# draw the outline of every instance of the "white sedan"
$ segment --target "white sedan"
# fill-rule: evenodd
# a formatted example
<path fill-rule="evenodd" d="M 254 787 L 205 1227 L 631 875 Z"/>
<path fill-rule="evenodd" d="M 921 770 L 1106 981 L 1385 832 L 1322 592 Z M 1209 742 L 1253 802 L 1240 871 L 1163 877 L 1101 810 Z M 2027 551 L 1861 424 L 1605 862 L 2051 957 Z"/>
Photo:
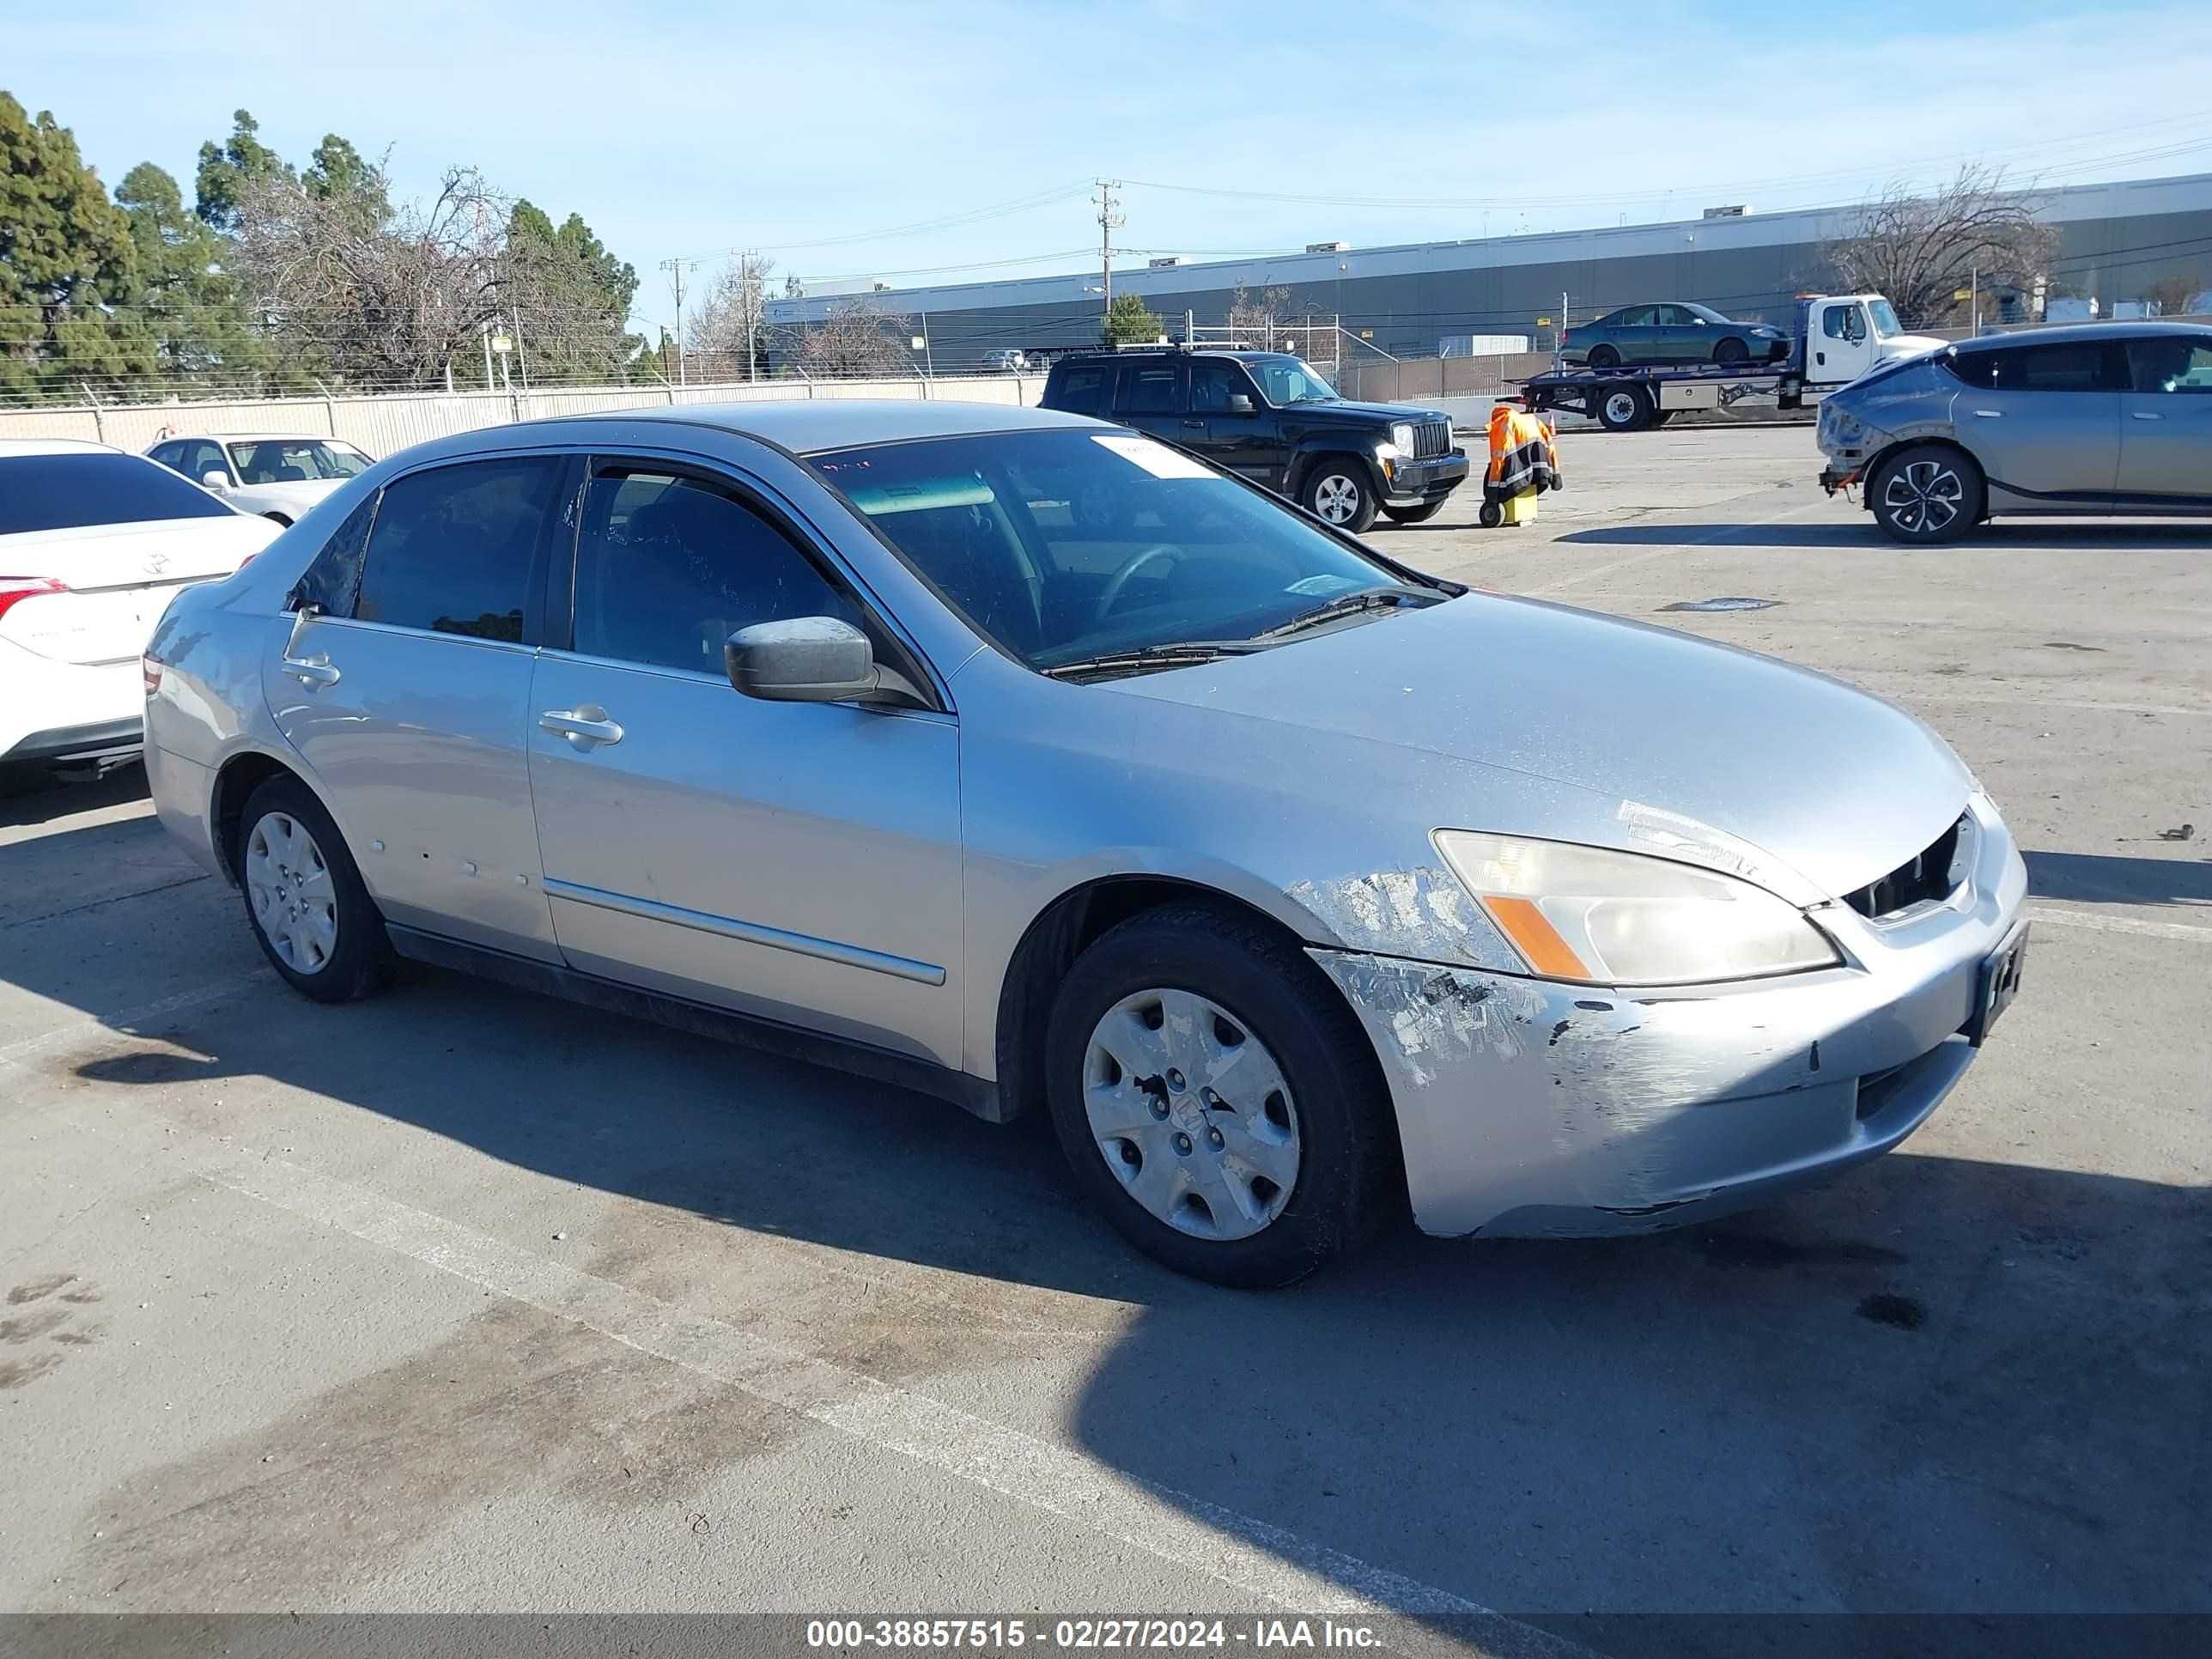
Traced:
<path fill-rule="evenodd" d="M 142 742 L 143 688 L 138 658 L 170 600 L 186 586 L 232 574 L 283 532 L 269 519 L 245 514 L 143 457 L 82 441 L 0 440 L 0 763 L 98 769 L 135 755 Z"/>
<path fill-rule="evenodd" d="M 310 434 L 218 434 L 165 439 L 146 452 L 150 459 L 225 498 L 241 511 L 263 515 L 284 526 L 295 523 L 345 481 L 373 465 L 373 459 L 353 446 L 334 439 Z"/>

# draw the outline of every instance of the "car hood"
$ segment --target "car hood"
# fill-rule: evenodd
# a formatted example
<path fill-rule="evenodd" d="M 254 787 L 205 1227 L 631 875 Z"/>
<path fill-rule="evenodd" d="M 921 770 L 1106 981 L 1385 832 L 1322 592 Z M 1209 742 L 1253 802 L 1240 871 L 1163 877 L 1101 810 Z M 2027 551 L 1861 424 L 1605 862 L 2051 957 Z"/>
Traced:
<path fill-rule="evenodd" d="M 1974 782 L 1943 739 L 1903 710 L 1826 677 L 1687 635 L 1540 602 L 1475 592 L 1422 611 L 1359 623 L 1247 657 L 1107 683 L 1117 692 L 1442 757 L 1514 776 L 1470 778 L 1450 787 L 1460 821 L 1432 824 L 1560 838 L 1675 857 L 1753 878 L 1799 904 L 1842 896 L 1896 868 L 1937 838 L 1964 809 Z M 1336 776 L 1325 787 L 1357 793 L 1359 778 Z"/>
<path fill-rule="evenodd" d="M 1950 343 L 1936 337 L 1911 334 L 1903 334 L 1883 338 L 1878 343 L 1879 361 L 1893 361 L 1913 356 L 1942 349 Z"/>
<path fill-rule="evenodd" d="M 1331 402 L 1303 404 L 1286 407 L 1282 412 L 1294 414 L 1302 419 L 1369 427 L 1396 422 L 1449 421 L 1446 412 L 1405 404 L 1339 400 Z"/>

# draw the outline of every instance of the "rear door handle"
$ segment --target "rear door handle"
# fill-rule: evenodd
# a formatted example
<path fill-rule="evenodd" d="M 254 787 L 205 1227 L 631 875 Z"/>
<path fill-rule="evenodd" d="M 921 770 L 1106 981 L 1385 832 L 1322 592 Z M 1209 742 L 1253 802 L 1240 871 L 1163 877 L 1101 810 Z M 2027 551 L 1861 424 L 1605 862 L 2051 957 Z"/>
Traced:
<path fill-rule="evenodd" d="M 2004 414 L 2002 410 L 1985 409 L 1977 409 L 1972 411 L 1977 417 L 1994 419 L 2002 418 Z"/>
<path fill-rule="evenodd" d="M 1184 418 L 1181 423 L 1185 428 L 1203 430 L 1206 422 L 1201 418 Z"/>
<path fill-rule="evenodd" d="M 2163 416 L 2160 413 L 2150 411 L 2136 410 L 2131 412 L 2133 418 L 2139 421 L 2159 421 L 2163 419 Z"/>
<path fill-rule="evenodd" d="M 620 743 L 625 732 L 622 726 L 606 718 L 605 710 L 588 706 L 579 709 L 544 711 L 539 717 L 540 727 L 565 736 L 574 748 L 587 750 L 599 744 Z"/>
<path fill-rule="evenodd" d="M 283 672 L 306 686 L 335 684 L 341 678 L 341 672 L 325 658 L 298 659 L 287 656 L 282 661 Z"/>

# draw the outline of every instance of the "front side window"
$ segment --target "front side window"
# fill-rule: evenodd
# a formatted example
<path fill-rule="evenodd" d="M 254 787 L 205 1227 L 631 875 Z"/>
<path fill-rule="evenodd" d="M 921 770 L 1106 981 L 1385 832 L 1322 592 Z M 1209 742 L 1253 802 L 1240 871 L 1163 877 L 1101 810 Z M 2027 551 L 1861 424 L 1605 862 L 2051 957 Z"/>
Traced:
<path fill-rule="evenodd" d="M 370 465 L 368 458 L 347 445 L 320 439 L 242 441 L 228 447 L 240 481 L 246 486 L 346 478 L 357 475 Z"/>
<path fill-rule="evenodd" d="M 1320 372 L 1297 357 L 1286 356 L 1273 356 L 1250 359 L 1247 364 L 1270 405 L 1279 408 L 1306 403 L 1340 401 L 1338 392 Z"/>
<path fill-rule="evenodd" d="M 1241 396 L 1249 399 L 1252 394 L 1252 387 L 1242 371 L 1233 363 L 1218 361 L 1200 361 L 1191 365 L 1191 409 L 1197 413 L 1218 413 L 1230 411 L 1232 399 Z"/>
<path fill-rule="evenodd" d="M 753 623 L 823 615 L 865 626 L 860 607 L 781 532 L 737 495 L 716 485 L 671 472 L 604 469 L 587 486 L 575 568 L 573 649 L 583 654 L 718 676 L 723 672 L 723 647 L 730 635 Z"/>
<path fill-rule="evenodd" d="M 214 442 L 202 440 L 185 442 L 181 447 L 178 470 L 196 483 L 204 483 L 207 475 L 211 472 L 218 475 L 219 481 L 227 484 L 230 480 L 229 470 L 225 463 L 221 447 Z"/>
<path fill-rule="evenodd" d="M 0 536 L 32 532 L 184 519 L 232 517 L 233 509 L 152 460 L 141 456 L 90 452 L 0 456 Z"/>
<path fill-rule="evenodd" d="M 919 574 L 977 629 L 1016 659 L 1042 671 L 1168 643 L 1248 641 L 1350 592 L 1407 586 L 1402 579 L 1278 503 L 1190 456 L 1133 433 L 1037 431 L 982 437 L 920 441 L 831 453 L 811 461 Z"/>
<path fill-rule="evenodd" d="M 2133 391 L 2145 393 L 2212 394 L 2212 337 L 2173 337 L 2130 340 L 2126 346 Z"/>
<path fill-rule="evenodd" d="M 520 641 L 532 569 L 549 523 L 556 518 L 563 459 L 535 456 L 491 459 L 433 468 L 398 479 L 385 488 L 364 560 L 355 614 L 362 621 L 515 642 Z"/>
<path fill-rule="evenodd" d="M 1856 341 L 1864 338 L 1864 326 L 1856 304 L 1845 304 L 1823 307 L 1822 331 L 1825 337 L 1835 340 Z"/>

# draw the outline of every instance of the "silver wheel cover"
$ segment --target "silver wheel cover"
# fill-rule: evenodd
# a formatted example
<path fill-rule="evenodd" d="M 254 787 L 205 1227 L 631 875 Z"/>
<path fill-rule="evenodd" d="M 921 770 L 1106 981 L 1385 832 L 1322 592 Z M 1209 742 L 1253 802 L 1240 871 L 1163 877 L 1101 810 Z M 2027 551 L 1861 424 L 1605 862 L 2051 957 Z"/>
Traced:
<path fill-rule="evenodd" d="M 1098 1021 L 1085 1051 L 1083 1082 L 1085 1109 L 1094 1143 L 1115 1178 L 1153 1217 L 1192 1237 L 1222 1241 L 1249 1237 L 1279 1217 L 1295 1188 L 1302 1157 L 1297 1109 L 1279 1066 L 1264 1043 L 1237 1017 L 1196 993 L 1164 988 L 1138 992 L 1118 1003 Z"/>
<path fill-rule="evenodd" d="M 1314 491 L 1315 507 L 1318 515 L 1328 522 L 1340 525 L 1349 523 L 1357 516 L 1361 500 L 1361 487 L 1355 479 L 1339 472 L 1322 477 L 1316 483 Z"/>
<path fill-rule="evenodd" d="M 285 965 L 305 975 L 325 969 L 334 953 L 337 938 L 335 884 L 320 849 L 306 825 L 287 813 L 270 811 L 254 823 L 246 842 L 244 876 L 251 909 L 264 937 Z"/>
<path fill-rule="evenodd" d="M 1958 518 L 1963 507 L 1965 491 L 1962 479 L 1950 465 L 1935 460 L 1922 460 L 1892 471 L 1884 482 L 1881 501 L 1882 511 L 1899 528 L 1913 535 L 1939 535 Z"/>
<path fill-rule="evenodd" d="M 1606 399 L 1604 407 L 1608 419 L 1617 423 L 1626 424 L 1636 418 L 1639 402 L 1632 392 L 1621 392 L 1612 394 Z"/>

